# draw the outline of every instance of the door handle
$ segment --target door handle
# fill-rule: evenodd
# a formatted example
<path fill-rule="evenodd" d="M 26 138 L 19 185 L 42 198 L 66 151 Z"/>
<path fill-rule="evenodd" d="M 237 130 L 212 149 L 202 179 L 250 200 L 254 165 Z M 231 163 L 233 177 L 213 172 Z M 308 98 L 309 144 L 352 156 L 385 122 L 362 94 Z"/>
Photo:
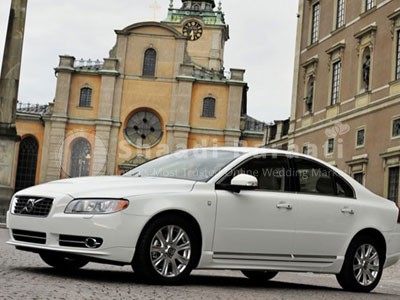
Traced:
<path fill-rule="evenodd" d="M 343 213 L 347 213 L 351 215 L 355 214 L 354 213 L 353 209 L 352 209 L 348 207 L 345 207 L 341 209 L 342 214 Z"/>
<path fill-rule="evenodd" d="M 284 209 L 291 210 L 293 208 L 292 205 L 291 205 L 287 203 L 279 203 L 275 206 L 279 209 L 284 208 Z"/>

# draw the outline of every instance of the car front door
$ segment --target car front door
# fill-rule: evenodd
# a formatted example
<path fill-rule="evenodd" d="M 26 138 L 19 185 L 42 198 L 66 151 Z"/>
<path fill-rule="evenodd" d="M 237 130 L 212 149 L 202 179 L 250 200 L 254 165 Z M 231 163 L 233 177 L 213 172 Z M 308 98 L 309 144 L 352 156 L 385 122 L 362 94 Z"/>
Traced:
<path fill-rule="evenodd" d="M 264 156 L 251 159 L 232 171 L 221 182 L 227 184 L 237 174 L 245 173 L 257 177 L 259 186 L 256 190 L 243 190 L 238 193 L 225 190 L 217 189 L 217 210 L 215 231 L 213 247 L 214 259 L 226 259 L 239 261 L 244 260 L 251 260 L 260 264 L 278 263 L 290 260 L 293 248 L 294 222 L 294 213 L 295 209 L 291 196 L 290 178 L 287 158 L 283 156 Z"/>

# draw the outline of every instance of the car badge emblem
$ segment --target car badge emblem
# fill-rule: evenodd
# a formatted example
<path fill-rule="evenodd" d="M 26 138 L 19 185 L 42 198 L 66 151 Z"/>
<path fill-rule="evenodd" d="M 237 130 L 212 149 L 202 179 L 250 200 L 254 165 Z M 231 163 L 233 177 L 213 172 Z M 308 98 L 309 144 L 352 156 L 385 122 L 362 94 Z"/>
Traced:
<path fill-rule="evenodd" d="M 28 199 L 28 200 L 25 205 L 23 209 L 22 208 L 22 213 L 24 213 L 24 212 L 29 214 L 33 212 L 36 204 L 42 201 L 44 199 L 37 199 L 31 198 L 33 199 Z"/>
<path fill-rule="evenodd" d="M 34 209 L 35 205 L 35 199 L 29 199 L 26 204 L 23 210 L 27 212 L 27 213 L 31 213 Z"/>

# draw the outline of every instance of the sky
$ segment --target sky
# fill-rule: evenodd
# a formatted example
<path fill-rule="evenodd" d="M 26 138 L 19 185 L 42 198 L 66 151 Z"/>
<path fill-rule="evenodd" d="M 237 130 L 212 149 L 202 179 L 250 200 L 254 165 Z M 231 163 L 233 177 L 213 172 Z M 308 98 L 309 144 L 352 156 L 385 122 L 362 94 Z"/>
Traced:
<path fill-rule="evenodd" d="M 166 18 L 170 0 L 144 0 L 138 1 L 122 0 L 28 0 L 28 5 L 18 98 L 20 102 L 45 104 L 54 100 L 56 81 L 53 70 L 58 64 L 60 55 L 68 54 L 80 59 L 101 59 L 106 58 L 116 39 L 115 29 L 122 29 L 134 23 L 145 21 L 160 21 Z M 234 0 L 222 0 L 222 9 L 225 14 L 225 19 L 230 28 L 230 39 L 225 46 L 224 69 L 237 68 L 246 70 L 245 79 L 249 86 L 248 99 L 248 114 L 267 123 L 289 117 L 291 100 L 294 63 L 298 0 L 254 0 L 250 1 Z M 0 0 L 0 60 L 2 61 L 11 0 Z M 174 0 L 174 8 L 181 8 L 181 0 Z M 159 9 L 152 9 L 154 2 L 158 4 Z"/>

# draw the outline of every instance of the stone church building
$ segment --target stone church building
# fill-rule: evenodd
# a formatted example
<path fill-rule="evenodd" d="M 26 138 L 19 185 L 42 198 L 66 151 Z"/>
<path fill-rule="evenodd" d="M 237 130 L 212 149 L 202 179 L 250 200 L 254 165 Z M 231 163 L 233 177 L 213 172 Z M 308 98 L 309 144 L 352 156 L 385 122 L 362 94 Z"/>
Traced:
<path fill-rule="evenodd" d="M 216 7 L 214 0 L 200 1 L 182 0 L 182 6 L 174 9 L 172 0 L 167 18 L 160 22 L 143 22 L 130 25 L 121 30 L 116 30 L 116 42 L 105 60 L 83 61 L 67 55 L 60 56 L 59 64 L 56 68 L 57 83 L 54 101 L 47 106 L 29 106 L 20 104 L 17 108 L 17 133 L 22 137 L 19 147 L 15 186 L 18 191 L 27 186 L 61 178 L 94 175 L 104 175 L 120 174 L 140 163 L 158 156 L 184 148 L 211 146 L 258 146 L 262 143 L 264 124 L 247 116 L 246 111 L 248 86 L 244 79 L 245 69 L 224 69 L 225 44 L 229 38 L 229 28 L 225 21 L 221 6 Z"/>

